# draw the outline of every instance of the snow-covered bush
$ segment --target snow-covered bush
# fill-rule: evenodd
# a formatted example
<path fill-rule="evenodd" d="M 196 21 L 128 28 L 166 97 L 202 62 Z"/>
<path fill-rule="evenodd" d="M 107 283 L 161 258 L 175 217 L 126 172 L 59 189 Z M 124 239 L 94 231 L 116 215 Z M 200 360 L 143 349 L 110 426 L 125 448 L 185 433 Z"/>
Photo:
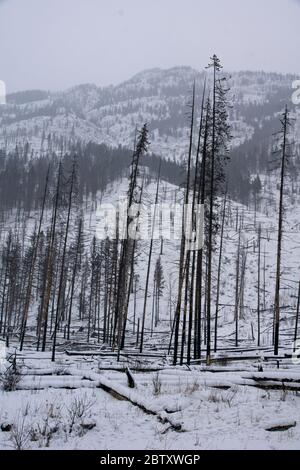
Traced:
<path fill-rule="evenodd" d="M 44 447 L 48 448 L 50 446 L 50 442 L 53 436 L 59 429 L 59 425 L 58 421 L 54 421 L 48 416 L 43 418 L 41 423 L 37 423 L 32 426 L 29 431 L 30 439 L 32 441 L 39 442 L 39 447 L 43 448 Z"/>
<path fill-rule="evenodd" d="M 54 374 L 60 376 L 62 376 L 69 375 L 67 365 L 62 362 L 63 361 L 58 360 L 56 363 L 56 366 L 54 370 Z"/>
<path fill-rule="evenodd" d="M 10 355 L 7 359 L 2 365 L 1 369 L 0 380 L 1 388 L 5 391 L 14 391 L 21 378 L 21 367 L 17 364 L 16 355 Z"/>
<path fill-rule="evenodd" d="M 95 403 L 93 400 L 88 398 L 86 394 L 79 397 L 79 396 L 74 398 L 70 405 L 67 409 L 69 434 L 71 434 L 76 424 L 80 424 L 83 420 L 89 416 L 91 410 Z"/>
<path fill-rule="evenodd" d="M 30 433 L 27 426 L 25 422 L 26 421 L 26 417 L 22 416 L 24 417 L 19 417 L 18 420 L 13 423 L 12 428 L 10 432 L 10 439 L 15 450 L 24 450 L 28 448 L 28 444 L 30 437 Z"/>
<path fill-rule="evenodd" d="M 157 373 L 153 376 L 152 380 L 153 388 L 153 392 L 155 396 L 157 396 L 161 394 L 162 383 L 160 378 L 159 373 Z"/>
<path fill-rule="evenodd" d="M 195 392 L 199 390 L 199 384 L 197 378 L 191 383 L 188 383 L 185 388 L 184 390 L 184 394 L 187 395 L 191 395 Z"/>

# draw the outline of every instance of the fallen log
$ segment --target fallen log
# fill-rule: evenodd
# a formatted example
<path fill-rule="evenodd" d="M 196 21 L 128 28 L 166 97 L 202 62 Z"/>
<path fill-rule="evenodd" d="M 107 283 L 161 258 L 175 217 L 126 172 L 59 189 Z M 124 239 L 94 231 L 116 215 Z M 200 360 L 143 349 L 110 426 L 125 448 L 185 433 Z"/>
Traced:
<path fill-rule="evenodd" d="M 70 390 L 84 388 L 94 388 L 95 384 L 89 380 L 84 380 L 79 378 L 75 378 L 77 379 L 70 381 L 66 381 L 50 380 L 26 381 L 22 380 L 16 385 L 16 390 L 42 390 L 50 388 L 59 389 L 65 389 Z"/>
<path fill-rule="evenodd" d="M 102 376 L 97 374 L 83 371 L 83 378 L 93 380 L 98 383 L 97 387 L 103 389 L 109 393 L 113 396 L 117 394 L 118 396 L 122 397 L 134 405 L 138 407 L 148 414 L 154 415 L 163 423 L 169 423 L 174 430 L 183 432 L 182 424 L 178 422 L 167 414 L 165 411 L 161 411 L 160 408 L 153 403 L 141 397 L 137 391 L 128 388 L 122 385 L 111 381 Z M 76 373 L 76 371 L 71 370 L 72 373 Z"/>
<path fill-rule="evenodd" d="M 300 372 L 286 371 L 265 371 L 267 372 L 262 372 L 258 373 L 254 372 L 250 372 L 243 375 L 243 378 L 248 378 L 257 381 L 269 381 L 289 383 L 300 383 Z"/>
<path fill-rule="evenodd" d="M 17 386 L 17 390 L 40 390 L 48 388 L 73 389 L 86 388 L 101 388 L 115 398 L 119 400 L 125 400 L 138 407 L 148 414 L 156 416 L 159 421 L 163 423 L 168 423 L 173 430 L 183 432 L 182 424 L 169 415 L 166 411 L 162 410 L 156 405 L 140 396 L 138 392 L 134 389 L 130 389 L 120 384 L 113 382 L 98 374 L 89 372 L 69 369 L 70 376 L 43 376 L 38 380 L 38 375 L 35 375 L 33 380 L 30 380 L 23 378 Z"/>
<path fill-rule="evenodd" d="M 247 373 L 242 376 L 242 380 L 248 381 L 248 385 L 263 389 L 276 390 L 296 391 L 300 391 L 300 374 L 292 372 L 284 371 L 285 372 L 279 371 L 281 372 L 272 371 L 274 372 Z"/>
<path fill-rule="evenodd" d="M 264 429 L 267 431 L 272 432 L 281 432 L 286 431 L 297 426 L 297 422 L 295 421 L 290 422 L 284 421 L 283 422 L 270 425 Z"/>
<path fill-rule="evenodd" d="M 115 352 L 105 352 L 97 350 L 93 351 L 82 351 L 66 350 L 65 353 L 69 356 L 90 356 L 113 357 L 117 357 L 119 353 Z M 131 351 L 125 352 L 124 351 L 119 354 L 120 359 L 121 358 L 125 358 L 124 359 L 129 357 L 140 358 L 148 358 L 165 359 L 165 355 L 160 353 L 154 354 L 156 353 L 149 353 L 129 352 Z"/>
<path fill-rule="evenodd" d="M 282 383 L 274 381 L 267 381 L 265 382 L 257 382 L 254 386 L 261 389 L 268 390 L 278 390 L 289 391 L 300 392 L 300 383 Z"/>
<path fill-rule="evenodd" d="M 158 372 L 165 370 L 165 368 L 163 367 L 147 367 L 147 368 L 135 366 L 130 366 L 130 370 L 137 372 L 147 373 Z M 119 366 L 111 366 L 113 367 L 107 366 L 98 366 L 98 370 L 101 371 L 110 371 L 121 372 L 125 373 L 126 371 L 126 367 Z"/>

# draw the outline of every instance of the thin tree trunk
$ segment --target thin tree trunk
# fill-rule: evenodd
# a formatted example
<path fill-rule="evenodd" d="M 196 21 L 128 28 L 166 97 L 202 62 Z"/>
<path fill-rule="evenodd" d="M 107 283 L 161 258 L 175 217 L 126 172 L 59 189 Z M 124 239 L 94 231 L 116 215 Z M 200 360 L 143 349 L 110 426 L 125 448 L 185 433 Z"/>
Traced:
<path fill-rule="evenodd" d="M 238 347 L 239 337 L 238 338 L 239 318 L 239 299 L 240 271 L 240 255 L 241 235 L 241 223 L 240 225 L 239 232 L 238 247 L 237 251 L 236 268 L 236 276 L 235 297 L 235 327 L 236 325 L 235 332 L 235 346 Z"/>
<path fill-rule="evenodd" d="M 216 306 L 215 317 L 215 321 L 214 342 L 214 351 L 216 354 L 217 350 L 217 343 L 218 325 L 219 303 L 220 291 L 221 269 L 222 265 L 223 245 L 223 240 L 225 221 L 226 206 L 227 198 L 227 193 L 225 193 L 224 200 L 222 219 L 221 228 L 220 242 L 219 257 L 218 267 L 217 282 Z"/>
<path fill-rule="evenodd" d="M 194 344 L 195 346 L 197 332 L 197 314 L 194 303 L 194 287 L 196 275 L 196 266 L 197 252 L 194 248 L 192 257 L 191 278 L 190 292 L 189 303 L 189 323 L 188 336 L 187 359 L 187 363 L 190 364 L 192 343 L 193 316 L 194 318 Z M 195 168 L 194 188 L 193 193 L 192 213 L 191 217 L 193 222 L 196 203 L 197 201 L 197 189 L 199 190 L 198 199 L 200 194 L 200 189 L 197 184 L 197 178 L 201 175 L 198 175 L 199 171 L 199 162 L 201 146 L 201 142 L 203 126 L 204 106 L 206 87 L 206 80 L 205 80 L 202 98 L 199 130 L 198 139 Z M 197 209 L 197 216 L 201 216 L 198 212 L 199 206 Z M 194 357 L 195 355 L 195 347 L 194 348 Z M 196 236 L 200 235 L 197 232 Z M 197 226 L 197 219 L 196 224 Z"/>
<path fill-rule="evenodd" d="M 212 143 L 210 175 L 210 193 L 209 216 L 208 241 L 208 267 L 207 290 L 207 308 L 206 317 L 207 325 L 207 336 L 206 359 L 207 365 L 210 365 L 211 347 L 211 324 L 212 280 L 212 266 L 213 244 L 213 218 L 214 196 L 215 184 L 214 186 L 215 170 L 215 161 L 216 139 L 216 73 L 217 67 L 214 61 L 213 68 L 213 90 L 212 131 Z"/>
<path fill-rule="evenodd" d="M 282 241 L 283 219 L 283 196 L 285 177 L 285 173 L 287 146 L 288 118 L 288 110 L 286 106 L 286 108 L 282 122 L 283 126 L 283 144 L 282 148 L 281 171 L 280 193 L 279 210 L 278 230 L 277 253 L 276 283 L 275 292 L 275 317 L 274 340 L 274 355 L 278 355 L 279 351 L 279 343 L 280 321 L 280 296 L 281 274 L 281 263 Z"/>
<path fill-rule="evenodd" d="M 45 290 L 43 293 L 41 309 L 41 318 L 44 319 L 43 335 L 42 346 L 42 350 L 44 353 L 46 346 L 48 319 L 49 304 L 50 300 L 52 283 L 53 273 L 53 255 L 54 245 L 56 234 L 56 229 L 58 206 L 59 202 L 61 179 L 62 164 L 60 160 L 58 171 L 58 177 L 56 189 L 56 194 L 55 198 L 54 207 L 52 219 L 50 237 L 46 263 L 45 284 Z"/>
<path fill-rule="evenodd" d="M 40 217 L 37 235 L 31 262 L 30 265 L 29 277 L 28 281 L 25 304 L 21 330 L 20 347 L 20 351 L 22 351 L 25 337 L 28 316 L 31 298 L 32 292 L 32 287 L 34 272 L 39 244 L 44 213 L 45 206 L 48 188 L 50 167 L 49 165 L 47 172 L 45 185 L 42 205 L 42 209 Z"/>
<path fill-rule="evenodd" d="M 159 187 L 160 181 L 160 175 L 161 163 L 158 172 L 158 176 L 157 183 L 155 201 L 155 207 L 153 217 L 153 221 L 152 225 L 150 245 L 148 257 L 148 261 L 146 279 L 144 298 L 143 310 L 142 315 L 142 320 L 140 344 L 140 352 L 143 353 L 144 338 L 144 334 L 146 314 L 147 305 L 148 291 L 150 275 L 151 261 L 153 248 L 155 224 L 156 214 L 156 210 L 158 202 Z"/>
<path fill-rule="evenodd" d="M 297 303 L 296 318 L 295 325 L 294 342 L 294 352 L 296 352 L 297 347 L 298 329 L 299 320 L 300 302 L 300 281 L 299 283 L 298 298 Z"/>
<path fill-rule="evenodd" d="M 258 234 L 258 277 L 257 298 L 257 313 L 258 329 L 258 333 L 257 344 L 259 348 L 260 346 L 261 324 L 260 311 L 260 284 L 261 272 L 260 274 L 261 268 L 261 225 L 259 225 Z"/>
<path fill-rule="evenodd" d="M 74 295 L 75 283 L 78 266 L 78 262 L 81 243 L 81 239 L 82 235 L 81 233 L 82 229 L 82 220 L 81 217 L 79 221 L 78 232 L 76 248 L 76 251 L 74 265 L 72 278 L 71 285 L 70 302 L 68 319 L 67 332 L 67 340 L 71 339 L 70 338 L 70 332 L 72 313 Z"/>
<path fill-rule="evenodd" d="M 195 105 L 195 82 L 194 80 L 192 94 L 192 105 L 191 118 L 189 142 L 189 147 L 187 167 L 187 176 L 184 201 L 185 205 L 183 209 L 182 233 L 180 261 L 179 274 L 179 288 L 177 306 L 175 315 L 174 350 L 173 362 L 175 366 L 177 362 L 179 335 L 180 318 L 181 312 L 182 290 L 184 283 L 184 278 L 186 274 L 186 282 L 188 278 L 189 267 L 190 251 L 186 251 L 186 240 L 185 236 L 186 224 L 186 216 L 188 212 L 190 185 L 190 181 L 192 157 L 194 123 Z M 182 333 L 181 360 L 182 362 L 185 339 L 185 331 L 187 308 L 187 301 L 188 297 L 186 292 L 185 299 L 183 316 L 184 316 Z"/>
<path fill-rule="evenodd" d="M 67 246 L 69 231 L 70 220 L 72 205 L 73 194 L 75 179 L 75 162 L 74 160 L 73 165 L 71 179 L 71 185 L 69 194 L 68 211 L 63 248 L 61 267 L 59 286 L 58 291 L 56 311 L 55 318 L 53 339 L 52 352 L 52 362 L 56 361 L 55 360 L 56 344 L 57 332 L 59 321 L 60 310 L 62 294 L 63 290 L 64 272 L 65 268 L 65 262 Z"/>

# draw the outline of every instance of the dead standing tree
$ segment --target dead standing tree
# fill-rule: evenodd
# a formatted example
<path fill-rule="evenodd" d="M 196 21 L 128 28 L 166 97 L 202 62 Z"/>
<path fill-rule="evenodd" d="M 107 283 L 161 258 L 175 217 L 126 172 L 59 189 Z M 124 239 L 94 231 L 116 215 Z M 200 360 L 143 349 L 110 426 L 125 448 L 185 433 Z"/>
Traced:
<path fill-rule="evenodd" d="M 147 303 L 149 283 L 151 263 L 153 248 L 154 239 L 154 235 L 156 220 L 156 213 L 158 201 L 159 192 L 160 178 L 161 164 L 159 167 L 157 181 L 154 212 L 151 230 L 151 236 L 149 252 L 148 257 L 148 261 L 146 279 L 143 308 L 142 319 L 141 335 L 140 346 L 140 351 L 142 354 L 143 350 L 144 338 L 144 334 L 146 315 Z"/>
<path fill-rule="evenodd" d="M 184 199 L 185 207 L 183 208 L 182 221 L 182 234 L 180 252 L 179 277 L 178 294 L 177 304 L 175 313 L 174 324 L 174 347 L 173 362 L 175 366 L 177 364 L 179 341 L 179 334 L 181 313 L 182 297 L 182 292 L 186 273 L 188 270 L 188 259 L 186 251 L 185 226 L 185 218 L 187 214 L 186 210 L 189 202 L 190 182 L 192 155 L 194 123 L 195 101 L 195 83 L 194 81 L 192 94 L 191 117 L 189 141 L 189 146 L 187 166 L 187 173 L 185 193 Z M 185 309 L 182 332 L 181 363 L 183 359 L 183 351 L 185 340 L 185 332 L 186 310 L 187 306 L 185 304 Z"/>
<path fill-rule="evenodd" d="M 204 276 L 203 274 L 204 268 L 203 270 L 204 247 L 202 246 L 198 252 L 196 267 L 195 292 L 196 290 L 195 299 L 195 318 L 197 319 L 195 323 L 194 350 L 195 359 L 199 359 L 201 357 L 202 323 L 202 307 L 203 287 L 204 283 L 203 280 Z M 210 150 L 211 107 L 209 96 L 206 103 L 206 110 L 204 132 L 202 150 L 202 157 L 201 166 L 198 184 L 198 204 L 204 207 L 207 197 L 207 162 Z"/>
<path fill-rule="evenodd" d="M 213 69 L 212 115 L 212 133 L 211 151 L 209 164 L 209 211 L 207 249 L 207 291 L 206 314 L 206 332 L 207 336 L 206 359 L 208 365 L 210 364 L 211 352 L 211 320 L 212 298 L 212 262 L 214 247 L 214 236 L 218 228 L 215 218 L 215 206 L 218 186 L 224 178 L 224 168 L 228 155 L 227 143 L 230 138 L 230 128 L 228 123 L 227 100 L 227 93 L 229 90 L 224 87 L 222 82 L 227 80 L 225 77 L 221 78 L 218 75 L 222 68 L 220 60 L 215 54 L 211 59 L 211 63 L 206 67 Z"/>
<path fill-rule="evenodd" d="M 257 336 L 257 344 L 259 348 L 260 346 L 261 330 L 261 307 L 260 303 L 261 303 L 260 297 L 261 287 L 261 281 L 260 283 L 261 277 L 261 225 L 259 225 L 258 234 L 258 281 L 257 279 L 258 284 L 257 289 L 257 327 L 258 331 Z"/>
<path fill-rule="evenodd" d="M 113 348 L 117 345 L 119 350 L 121 346 L 124 321 L 127 316 L 127 296 L 131 262 L 132 250 L 132 240 L 128 239 L 130 225 L 133 220 L 129 212 L 132 205 L 134 203 L 138 186 L 139 162 L 143 154 L 147 152 L 149 144 L 147 124 L 145 124 L 139 133 L 133 154 L 132 160 L 128 194 L 128 206 L 129 210 L 126 217 L 125 227 L 122 242 L 118 272 L 118 277 L 115 304 L 115 312 L 113 338 Z"/>
<path fill-rule="evenodd" d="M 214 343 L 214 351 L 216 354 L 217 350 L 218 327 L 219 307 L 220 292 L 221 272 L 222 265 L 223 247 L 224 232 L 225 222 L 226 209 L 227 197 L 227 192 L 225 192 L 224 199 L 222 216 L 221 231 L 220 237 L 219 260 L 218 264 L 217 285 L 216 303 L 215 316 L 215 320 Z"/>
<path fill-rule="evenodd" d="M 297 305 L 296 314 L 295 325 L 294 342 L 294 352 L 296 352 L 297 347 L 298 329 L 299 320 L 300 304 L 300 281 L 299 284 L 298 294 Z"/>
<path fill-rule="evenodd" d="M 194 249 L 192 255 L 190 288 L 189 305 L 189 319 L 188 336 L 187 359 L 187 363 L 190 364 L 192 344 L 192 330 L 194 325 L 194 356 L 196 359 L 196 354 L 198 339 L 198 323 L 199 321 L 196 301 L 197 291 L 195 296 L 195 287 L 197 262 L 197 258 L 202 250 L 202 245 L 198 250 Z M 193 193 L 192 206 L 192 228 L 196 233 L 196 237 L 201 235 L 197 233 L 198 223 L 197 217 L 200 217 L 199 211 L 200 197 L 201 193 L 200 180 L 201 179 L 200 164 L 201 147 L 202 143 L 204 122 L 205 100 L 206 90 L 206 79 L 205 79 L 202 98 L 200 120 L 198 138 L 195 167 L 195 172 Z M 196 203 L 198 203 L 196 221 L 195 218 L 195 213 Z M 202 240 L 195 240 L 199 243 Z M 194 296 L 195 298 L 195 304 L 194 301 Z"/>
<path fill-rule="evenodd" d="M 21 329 L 20 346 L 20 351 L 22 351 L 25 337 L 28 317 L 30 304 L 32 295 L 33 281 L 37 256 L 40 240 L 43 220 L 48 190 L 49 178 L 50 167 L 49 165 L 47 172 L 45 185 L 41 212 L 36 240 L 33 249 L 33 253 L 31 259 L 28 279 L 27 286 L 26 297 L 23 316 L 22 321 Z"/>
<path fill-rule="evenodd" d="M 284 194 L 284 189 L 286 173 L 286 169 L 288 156 L 288 134 L 290 125 L 289 112 L 287 106 L 286 107 L 280 122 L 282 126 L 280 133 L 282 140 L 280 147 L 281 158 L 280 181 L 280 191 L 279 204 L 278 225 L 277 251 L 276 272 L 275 298 L 274 307 L 274 354 L 278 356 L 279 350 L 280 318 L 280 298 L 281 276 L 282 249 L 283 229 Z"/>
<path fill-rule="evenodd" d="M 45 266 L 44 282 L 40 308 L 41 322 L 41 328 L 43 329 L 42 338 L 42 351 L 44 352 L 46 348 L 48 322 L 49 308 L 51 293 L 53 283 L 54 257 L 56 233 L 56 229 L 59 206 L 61 194 L 62 165 L 60 160 L 58 167 L 57 181 L 52 211 L 51 226 L 49 236 L 49 241 L 47 249 L 47 254 Z M 40 333 L 37 345 L 37 349 L 39 349 L 40 337 Z"/>
<path fill-rule="evenodd" d="M 56 344 L 57 332 L 58 328 L 60 319 L 60 314 L 61 302 L 63 293 L 63 289 L 65 277 L 65 269 L 67 250 L 67 246 L 70 226 L 71 218 L 71 214 L 74 195 L 76 180 L 76 168 L 77 166 L 75 158 L 74 159 L 72 169 L 70 187 L 68 201 L 68 206 L 66 226 L 65 230 L 63 246 L 61 266 L 60 276 L 58 289 L 56 309 L 55 316 L 54 328 L 52 350 L 52 362 L 56 361 L 55 360 Z"/>

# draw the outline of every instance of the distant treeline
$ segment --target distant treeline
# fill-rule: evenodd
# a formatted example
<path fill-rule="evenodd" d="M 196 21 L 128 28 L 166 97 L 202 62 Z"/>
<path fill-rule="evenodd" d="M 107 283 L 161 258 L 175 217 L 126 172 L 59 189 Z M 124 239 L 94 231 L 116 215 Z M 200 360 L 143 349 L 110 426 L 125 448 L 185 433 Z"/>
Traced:
<path fill-rule="evenodd" d="M 47 170 L 50 164 L 50 182 L 55 180 L 58 161 L 61 157 L 56 153 L 38 157 L 30 157 L 30 153 L 17 147 L 14 151 L 7 153 L 0 149 L 0 210 L 10 210 L 14 208 L 29 210 L 35 209 L 39 206 L 43 192 Z M 78 143 L 62 156 L 62 163 L 67 175 L 72 163 L 75 154 L 78 162 L 78 195 L 81 202 L 85 196 L 95 197 L 98 191 L 104 191 L 108 184 L 127 176 L 133 151 L 123 147 L 111 148 L 104 144 L 89 143 L 85 145 Z M 260 181 L 252 175 L 268 172 L 268 163 L 272 158 L 272 150 L 270 146 L 256 128 L 256 138 L 241 145 L 230 152 L 231 157 L 226 169 L 227 185 L 230 197 L 241 202 L 247 202 L 253 192 L 259 192 L 261 188 Z M 171 160 L 162 159 L 154 154 L 148 154 L 143 157 L 141 164 L 149 169 L 147 173 L 148 177 L 156 176 L 161 162 L 161 179 L 181 187 L 185 182 L 185 170 L 184 165 Z M 298 174 L 299 163 L 294 159 L 293 178 Z M 296 154 L 300 153 L 296 146 Z"/>
<path fill-rule="evenodd" d="M 44 188 L 46 175 L 49 167 L 50 188 L 56 177 L 58 161 L 61 157 L 55 153 L 43 157 L 25 159 L 22 153 L 17 149 L 7 154 L 0 150 L 0 210 L 5 211 L 15 208 L 29 211 L 37 208 L 40 204 Z M 78 197 L 81 202 L 85 196 L 95 197 L 98 191 L 104 191 L 109 184 L 127 175 L 133 152 L 122 147 L 113 149 L 103 145 L 90 143 L 85 146 L 78 144 L 69 152 L 62 156 L 63 167 L 67 176 L 75 155 L 77 160 L 78 176 Z M 150 154 L 143 157 L 142 165 L 149 168 L 148 176 L 156 175 L 161 161 L 161 179 L 177 185 L 183 184 L 184 179 L 184 168 L 172 160 L 162 160 L 156 155 Z"/>

